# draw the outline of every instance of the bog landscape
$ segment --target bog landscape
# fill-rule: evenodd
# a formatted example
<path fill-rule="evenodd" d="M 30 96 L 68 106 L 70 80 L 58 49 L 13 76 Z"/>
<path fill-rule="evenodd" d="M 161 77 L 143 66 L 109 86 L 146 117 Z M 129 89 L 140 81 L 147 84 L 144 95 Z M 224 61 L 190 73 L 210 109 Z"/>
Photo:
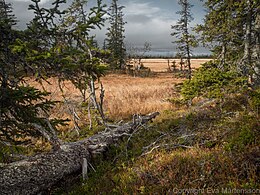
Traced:
<path fill-rule="evenodd" d="M 260 194 L 260 188 L 260 51 L 260 2 L 255 0 L 227 1 L 229 0 L 216 1 L 206 0 L 202 2 L 206 13 L 202 24 L 193 24 L 193 6 L 189 0 L 179 0 L 175 2 L 178 7 L 176 22 L 169 26 L 176 54 L 164 56 L 152 55 L 153 45 L 145 40 L 141 47 L 126 43 L 124 11 L 127 7 L 119 0 L 106 1 L 96 0 L 94 6 L 86 0 L 72 0 L 71 4 L 64 1 L 56 0 L 50 4 L 36 0 L 32 0 L 28 8 L 34 13 L 33 19 L 28 22 L 25 31 L 16 27 L 18 20 L 12 10 L 12 5 L 4 0 L 0 0 L 0 168 L 0 194 L 133 194 Z M 93 36 L 93 30 L 106 28 L 106 37 L 101 47 L 97 35 Z M 199 45 L 210 49 L 207 54 L 196 55 Z"/>

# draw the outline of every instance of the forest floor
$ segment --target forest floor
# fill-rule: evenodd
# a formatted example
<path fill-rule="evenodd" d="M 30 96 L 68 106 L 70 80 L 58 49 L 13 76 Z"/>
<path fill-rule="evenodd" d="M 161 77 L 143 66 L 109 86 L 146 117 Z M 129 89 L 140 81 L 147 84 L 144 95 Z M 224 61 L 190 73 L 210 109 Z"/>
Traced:
<path fill-rule="evenodd" d="M 111 121 L 115 122 L 130 120 L 133 114 L 145 114 L 157 111 L 161 113 L 151 124 L 142 128 L 116 146 L 109 149 L 108 153 L 93 162 L 94 171 L 90 171 L 88 180 L 73 187 L 64 186 L 52 194 L 189 194 L 208 194 L 212 193 L 223 194 L 243 193 L 254 194 L 260 193 L 260 182 L 259 178 L 260 162 L 260 119 L 259 112 L 253 111 L 243 94 L 239 94 L 231 96 L 227 95 L 225 99 L 221 101 L 212 99 L 197 99 L 190 105 L 177 105 L 170 100 L 179 97 L 179 87 L 185 79 L 178 74 L 167 72 L 169 61 L 161 59 L 156 61 L 148 59 L 143 61 L 145 66 L 156 72 L 150 77 L 133 77 L 123 74 L 110 74 L 101 79 L 105 90 L 104 110 Z M 70 83 L 66 83 L 64 91 L 71 108 L 80 108 L 81 96 Z M 75 140 L 94 133 L 87 128 L 88 122 L 83 122 L 80 135 L 72 134 L 73 124 L 63 129 L 62 138 Z M 68 106 L 62 101 L 53 111 L 53 116 L 70 117 Z M 62 100 L 54 77 L 51 86 L 44 85 L 47 90 L 54 92 L 53 98 Z M 88 120 L 86 110 L 78 113 L 80 119 Z M 202 63 L 209 60 L 197 60 L 194 69 Z"/>

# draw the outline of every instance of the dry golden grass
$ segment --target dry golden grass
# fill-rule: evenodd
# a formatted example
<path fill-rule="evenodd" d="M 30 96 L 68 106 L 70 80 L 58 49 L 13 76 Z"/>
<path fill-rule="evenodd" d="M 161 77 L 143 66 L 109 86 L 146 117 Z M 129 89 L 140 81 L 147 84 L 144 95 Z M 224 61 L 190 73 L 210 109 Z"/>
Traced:
<path fill-rule="evenodd" d="M 180 68 L 180 64 L 179 66 L 180 59 L 142 59 L 142 63 L 143 63 L 145 67 L 149 67 L 152 71 L 157 72 L 166 72 L 168 69 L 168 60 L 171 67 L 173 61 L 177 62 L 176 63 L 177 68 Z M 191 59 L 191 67 L 194 69 L 199 67 L 204 63 L 210 61 L 210 59 Z"/>
<path fill-rule="evenodd" d="M 153 71 L 158 72 L 156 76 L 146 78 L 134 77 L 126 75 L 112 74 L 106 76 L 101 79 L 105 89 L 104 110 L 109 118 L 114 120 L 129 119 L 132 115 L 137 113 L 142 114 L 146 114 L 150 112 L 166 110 L 172 108 L 172 104 L 166 101 L 167 99 L 172 97 L 175 94 L 174 85 L 183 81 L 184 79 L 174 78 L 172 74 L 166 72 L 168 65 L 166 59 L 143 59 L 143 63 Z M 53 110 L 52 116 L 67 118 L 71 118 L 70 109 L 74 109 L 79 110 L 82 98 L 78 90 L 69 82 L 65 82 L 63 86 L 64 95 L 70 104 L 58 104 Z M 56 78 L 47 79 L 50 84 L 43 82 L 43 86 L 47 91 L 51 92 L 50 99 L 55 100 L 64 101 L 58 86 L 58 82 Z M 198 59 L 200 60 L 192 60 L 192 65 L 196 67 L 209 60 Z M 41 89 L 43 87 L 38 83 L 33 81 L 33 79 L 29 79 L 29 82 L 34 86 Z M 81 113 L 78 113 L 82 118 L 88 118 Z"/>
<path fill-rule="evenodd" d="M 183 81 L 180 79 L 175 79 L 170 73 L 162 73 L 155 77 L 147 78 L 133 77 L 126 75 L 121 75 L 111 74 L 102 78 L 102 82 L 105 90 L 104 106 L 104 110 L 109 118 L 115 120 L 127 119 L 134 114 L 146 114 L 150 112 L 159 111 L 172 108 L 172 104 L 166 100 L 174 95 L 174 85 Z M 82 98 L 79 92 L 70 82 L 66 82 L 63 86 L 64 94 L 70 105 L 61 103 L 56 106 L 52 111 L 53 112 L 52 116 L 64 118 L 71 118 L 69 108 L 78 110 L 80 106 Z M 52 100 L 56 100 L 64 102 L 59 88 L 57 79 L 51 78 L 47 80 L 50 84 L 43 82 L 43 86 L 31 79 L 29 82 L 34 86 L 40 89 L 44 88 L 52 94 L 48 97 Z"/>
<path fill-rule="evenodd" d="M 46 81 L 42 81 L 42 85 L 33 78 L 28 78 L 26 82 L 30 83 L 30 85 L 35 87 L 41 90 L 45 90 L 51 94 L 48 97 L 49 100 L 56 101 L 61 101 L 55 105 L 52 109 L 50 113 L 50 118 L 54 118 L 67 119 L 71 120 L 66 127 L 60 127 L 61 132 L 62 130 L 66 131 L 69 129 L 73 129 L 74 127 L 74 122 L 72 122 L 74 117 L 72 113 L 74 110 L 83 122 L 78 121 L 80 125 L 84 125 L 87 118 L 88 117 L 84 115 L 81 108 L 82 98 L 80 92 L 74 86 L 71 82 L 67 81 L 66 81 L 61 84 L 64 96 L 65 98 L 66 96 L 66 102 L 62 95 L 62 93 L 59 87 L 59 83 L 57 78 L 49 78 L 46 83 Z"/>
<path fill-rule="evenodd" d="M 172 108 L 172 104 L 166 101 L 169 98 L 173 97 L 175 92 L 174 85 L 180 83 L 184 79 L 174 78 L 172 74 L 166 72 L 168 67 L 168 59 L 143 59 L 144 66 L 149 67 L 152 71 L 157 72 L 164 72 L 162 73 L 158 73 L 155 77 L 147 78 L 133 77 L 125 75 L 109 75 L 101 79 L 106 90 L 106 96 L 104 104 L 104 108 L 108 113 L 109 117 L 113 119 L 125 119 L 136 113 L 145 114 L 156 111 L 160 111 Z M 197 68 L 203 63 L 210 61 L 207 59 L 197 59 L 192 61 L 193 67 Z M 178 63 L 178 60 L 175 61 Z"/>
<path fill-rule="evenodd" d="M 144 114 L 151 112 L 157 111 L 161 111 L 167 109 L 172 108 L 172 104 L 167 101 L 166 100 L 174 95 L 174 84 L 179 83 L 183 80 L 179 79 L 176 79 L 170 74 L 165 73 L 158 76 L 150 78 L 146 78 L 132 77 L 125 75 L 109 75 L 103 78 L 102 81 L 106 90 L 106 96 L 104 104 L 104 108 L 108 113 L 109 117 L 113 119 L 125 119 L 132 115 L 137 113 Z"/>

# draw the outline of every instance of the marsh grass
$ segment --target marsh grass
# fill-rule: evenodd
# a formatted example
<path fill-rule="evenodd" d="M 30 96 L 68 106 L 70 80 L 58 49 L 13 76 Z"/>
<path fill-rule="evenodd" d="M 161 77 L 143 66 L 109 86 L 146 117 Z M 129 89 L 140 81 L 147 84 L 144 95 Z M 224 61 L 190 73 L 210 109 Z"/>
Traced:
<path fill-rule="evenodd" d="M 182 82 L 184 80 L 174 78 L 172 74 L 168 73 L 160 73 L 155 76 L 146 78 L 134 77 L 123 74 L 109 74 L 101 79 L 105 90 L 104 109 L 106 115 L 111 121 L 127 120 L 131 118 L 133 114 L 147 114 L 151 112 L 160 111 L 173 108 L 173 104 L 168 101 L 168 99 L 176 95 L 175 85 Z M 76 111 L 80 119 L 81 126 L 87 125 L 88 118 L 86 108 L 82 104 L 82 98 L 78 90 L 69 82 L 62 83 L 63 89 L 63 93 L 67 100 L 65 101 L 59 88 L 57 79 L 55 78 L 48 79 L 48 82 L 44 82 L 41 84 L 35 82 L 32 78 L 27 81 L 38 88 L 51 92 L 50 98 L 51 100 L 60 101 L 52 110 L 50 117 L 56 117 L 73 119 L 71 113 L 72 110 Z M 97 95 L 99 96 L 100 85 L 96 82 L 97 90 Z M 68 129 L 73 128 L 73 124 L 69 123 Z"/>
<path fill-rule="evenodd" d="M 174 79 L 172 75 L 166 73 L 161 75 L 157 75 L 156 77 L 148 78 L 130 77 L 126 75 L 110 75 L 102 80 L 106 89 L 106 98 L 104 104 L 104 109 L 108 112 L 108 116 L 112 118 L 113 120 L 128 119 L 134 114 L 147 114 L 151 112 L 160 111 L 173 108 L 173 105 L 167 100 L 175 94 L 175 90 L 174 85 L 182 81 L 178 79 Z"/>

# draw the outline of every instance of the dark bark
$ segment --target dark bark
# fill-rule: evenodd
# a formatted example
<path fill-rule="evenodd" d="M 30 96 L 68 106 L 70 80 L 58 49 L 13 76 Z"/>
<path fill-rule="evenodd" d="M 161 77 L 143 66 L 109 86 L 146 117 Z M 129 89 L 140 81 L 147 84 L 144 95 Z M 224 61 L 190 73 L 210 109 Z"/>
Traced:
<path fill-rule="evenodd" d="M 95 154 L 100 154 L 105 152 L 109 146 L 113 144 L 123 137 L 131 134 L 134 130 L 142 125 L 147 123 L 158 115 L 160 113 L 156 112 L 145 116 L 135 117 L 133 121 L 109 130 L 102 132 L 84 140 L 76 142 L 64 144 L 57 150 L 50 153 L 42 154 L 17 162 L 6 165 L 0 165 L 0 194 L 2 195 L 9 194 L 7 195 L 17 194 L 21 195 L 38 194 L 47 190 L 64 178 L 70 175 L 81 171 L 84 157 L 89 163 L 92 157 L 95 157 Z"/>

